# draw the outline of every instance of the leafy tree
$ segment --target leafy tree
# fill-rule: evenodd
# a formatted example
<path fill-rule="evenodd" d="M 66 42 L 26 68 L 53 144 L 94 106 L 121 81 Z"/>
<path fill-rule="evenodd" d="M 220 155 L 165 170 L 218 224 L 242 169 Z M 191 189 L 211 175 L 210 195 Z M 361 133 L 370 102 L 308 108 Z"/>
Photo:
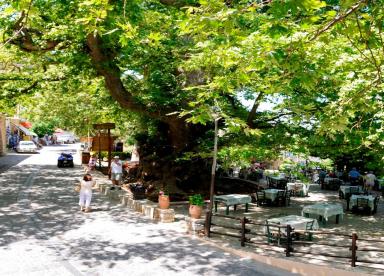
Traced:
<path fill-rule="evenodd" d="M 220 124 L 227 134 L 221 141 L 222 159 L 240 156 L 274 156 L 282 149 L 310 153 L 308 146 L 326 145 L 320 154 L 331 153 L 334 141 L 347 145 L 343 149 L 352 152 L 358 148 L 378 154 L 382 154 L 382 74 L 381 70 L 383 57 L 382 25 L 383 1 L 352 1 L 288 0 L 270 1 L 168 0 L 118 1 L 96 0 L 54 1 L 26 0 L 0 1 L 2 38 L 6 39 L 0 49 L 2 59 L 1 98 L 27 102 L 31 99 L 31 106 L 39 106 L 36 118 L 49 114 L 49 110 L 57 111 L 62 124 L 84 130 L 91 120 L 114 119 L 125 124 L 123 131 L 130 128 L 126 122 L 133 122 L 136 139 L 142 144 L 143 172 L 157 171 L 153 179 L 174 184 L 178 181 L 189 182 L 187 168 L 205 180 L 205 175 L 194 170 L 184 160 L 186 155 L 192 163 L 210 149 L 212 137 L 211 124 L 214 116 L 221 116 Z M 259 107 L 266 101 L 274 102 L 273 109 L 265 111 Z M 241 98 L 255 102 L 249 111 L 243 104 Z"/>

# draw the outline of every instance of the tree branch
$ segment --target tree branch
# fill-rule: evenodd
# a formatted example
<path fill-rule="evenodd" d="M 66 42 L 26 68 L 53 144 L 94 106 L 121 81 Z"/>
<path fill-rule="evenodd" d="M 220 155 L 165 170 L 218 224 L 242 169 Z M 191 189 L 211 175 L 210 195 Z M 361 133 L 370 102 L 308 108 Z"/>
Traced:
<path fill-rule="evenodd" d="M 313 41 L 323 33 L 329 30 L 330 29 L 339 22 L 343 20 L 358 10 L 362 5 L 367 3 L 367 0 L 361 0 L 356 3 L 357 4 L 352 5 L 352 7 L 343 14 L 342 15 L 338 15 L 331 21 L 322 28 L 318 30 L 317 31 L 312 38 L 309 39 L 309 41 Z"/>
<path fill-rule="evenodd" d="M 254 102 L 253 106 L 248 116 L 247 120 L 247 124 L 249 127 L 253 127 L 253 122 L 255 118 L 257 110 L 260 104 L 260 102 L 264 96 L 264 93 L 262 92 L 260 92 L 256 98 Z"/>

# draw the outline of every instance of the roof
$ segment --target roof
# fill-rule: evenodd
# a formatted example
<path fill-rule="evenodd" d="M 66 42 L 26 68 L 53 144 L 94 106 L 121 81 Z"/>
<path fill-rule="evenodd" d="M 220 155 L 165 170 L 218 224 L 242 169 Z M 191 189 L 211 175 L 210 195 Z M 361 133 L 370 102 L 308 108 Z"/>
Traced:
<path fill-rule="evenodd" d="M 33 132 L 24 127 L 24 126 L 14 124 L 12 124 L 16 127 L 26 135 L 29 136 L 36 136 L 38 135 Z"/>

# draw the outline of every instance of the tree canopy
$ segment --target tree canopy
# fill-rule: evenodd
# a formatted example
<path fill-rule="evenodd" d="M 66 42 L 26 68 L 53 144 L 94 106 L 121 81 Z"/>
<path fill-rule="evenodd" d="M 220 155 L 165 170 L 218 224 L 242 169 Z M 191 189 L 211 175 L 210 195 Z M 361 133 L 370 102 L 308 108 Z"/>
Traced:
<path fill-rule="evenodd" d="M 214 116 L 221 116 L 220 126 L 227 133 L 220 140 L 222 160 L 233 159 L 274 158 L 282 149 L 336 159 L 344 155 L 369 154 L 371 162 L 380 166 L 383 149 L 383 92 L 382 65 L 384 58 L 383 27 L 384 1 L 380 0 L 246 0 L 141 0 L 122 1 L 104 0 L 20 0 L 8 1 L 0 0 L 0 22 L 2 42 L 0 49 L 0 105 L 5 109 L 19 102 L 28 108 L 28 114 L 37 121 L 43 118 L 59 120 L 59 125 L 84 131 L 90 123 L 112 120 L 120 123 L 121 132 L 133 135 L 145 133 L 149 137 L 163 137 L 162 145 L 170 145 L 177 158 L 190 158 L 210 152 L 212 136 L 211 124 Z"/>

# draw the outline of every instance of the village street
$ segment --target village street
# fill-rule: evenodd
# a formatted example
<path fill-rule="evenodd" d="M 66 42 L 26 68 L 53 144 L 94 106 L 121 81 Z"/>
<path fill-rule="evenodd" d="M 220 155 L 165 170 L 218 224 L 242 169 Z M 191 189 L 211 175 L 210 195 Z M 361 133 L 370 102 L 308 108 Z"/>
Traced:
<path fill-rule="evenodd" d="M 83 173 L 79 164 L 72 168 L 58 169 L 56 165 L 58 154 L 64 150 L 71 151 L 75 154 L 77 145 L 68 145 L 45 147 L 39 154 L 29 155 L 11 154 L 0 159 L 0 275 L 168 275 L 289 275 L 289 273 L 254 261 L 231 255 L 185 235 L 181 223 L 161 224 L 148 220 L 117 204 L 108 202 L 106 198 L 97 192 L 94 193 L 93 203 L 94 211 L 87 214 L 80 212 L 77 204 L 78 196 L 73 190 L 73 186 Z M 76 153 L 76 160 L 78 164 L 80 159 Z"/>

